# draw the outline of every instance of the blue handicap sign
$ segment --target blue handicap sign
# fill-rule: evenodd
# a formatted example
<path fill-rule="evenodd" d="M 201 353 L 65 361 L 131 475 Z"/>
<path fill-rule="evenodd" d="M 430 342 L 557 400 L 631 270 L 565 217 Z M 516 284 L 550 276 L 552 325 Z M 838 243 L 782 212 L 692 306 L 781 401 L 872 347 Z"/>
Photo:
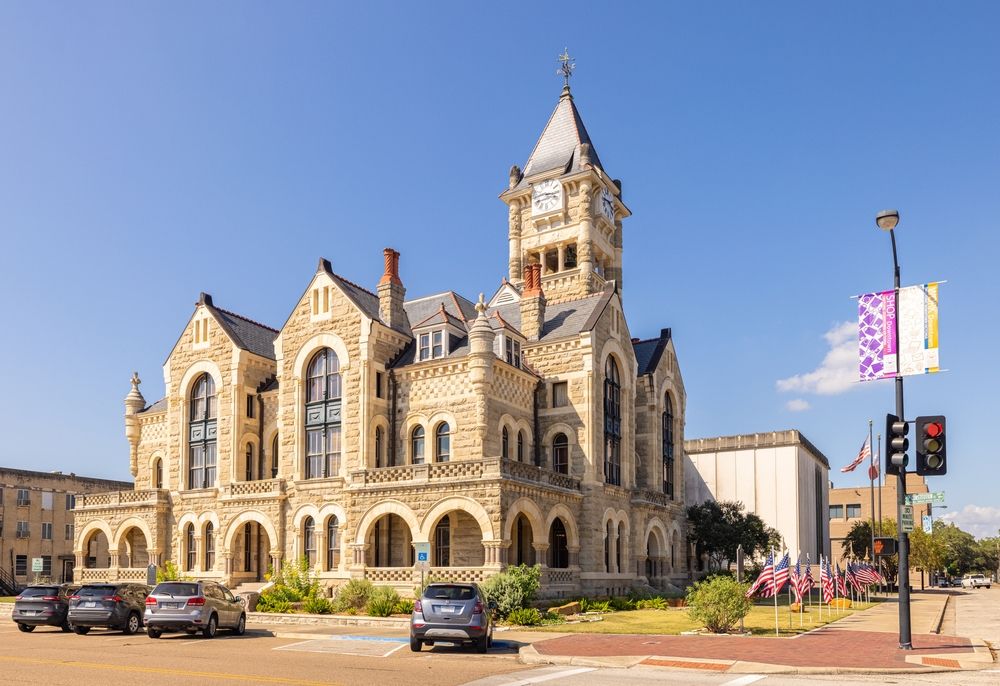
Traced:
<path fill-rule="evenodd" d="M 417 560 L 420 562 L 427 562 L 429 557 L 428 553 L 426 552 L 419 552 L 417 556 Z"/>

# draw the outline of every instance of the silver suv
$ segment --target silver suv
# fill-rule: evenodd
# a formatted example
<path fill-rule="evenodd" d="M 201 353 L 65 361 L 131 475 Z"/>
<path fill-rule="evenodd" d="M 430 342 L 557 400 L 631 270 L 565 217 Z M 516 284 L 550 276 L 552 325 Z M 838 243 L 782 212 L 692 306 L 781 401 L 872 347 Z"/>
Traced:
<path fill-rule="evenodd" d="M 428 585 L 415 604 L 410 623 L 410 646 L 412 651 L 420 651 L 423 644 L 433 645 L 437 643 L 473 644 L 478 652 L 485 653 L 492 644 L 494 623 L 493 616 L 497 604 L 488 600 L 478 585 L 473 583 L 433 583 Z"/>
<path fill-rule="evenodd" d="M 244 635 L 246 625 L 246 614 L 243 606 L 228 589 L 217 583 L 209 581 L 171 581 L 158 584 L 146 599 L 144 620 L 147 635 L 156 640 L 166 631 L 185 631 L 192 635 L 200 631 L 205 638 L 213 638 L 219 628 L 232 629 L 236 635 Z"/>

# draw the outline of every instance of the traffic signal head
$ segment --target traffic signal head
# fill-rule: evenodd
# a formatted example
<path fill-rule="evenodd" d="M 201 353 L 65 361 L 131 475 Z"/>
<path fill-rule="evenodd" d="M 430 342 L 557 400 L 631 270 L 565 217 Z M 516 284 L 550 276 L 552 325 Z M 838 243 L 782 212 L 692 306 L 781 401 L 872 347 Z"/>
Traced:
<path fill-rule="evenodd" d="M 946 452 L 946 422 L 944 416 L 924 416 L 916 418 L 916 470 L 918 474 L 925 476 L 945 475 L 947 471 Z"/>
<path fill-rule="evenodd" d="M 899 475 L 908 464 L 908 456 L 906 452 L 910 443 L 906 437 L 908 430 L 908 424 L 895 415 L 887 413 L 885 434 L 887 443 L 885 473 L 889 475 Z"/>

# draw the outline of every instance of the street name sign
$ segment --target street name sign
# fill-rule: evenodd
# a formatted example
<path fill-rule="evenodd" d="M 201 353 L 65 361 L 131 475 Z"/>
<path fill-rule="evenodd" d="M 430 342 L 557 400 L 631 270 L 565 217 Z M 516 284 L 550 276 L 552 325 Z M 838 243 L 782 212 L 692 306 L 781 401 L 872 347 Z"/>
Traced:
<path fill-rule="evenodd" d="M 945 500 L 945 494 L 943 491 L 937 492 L 910 494 L 905 496 L 907 506 L 908 505 L 939 504 L 944 504 Z"/>

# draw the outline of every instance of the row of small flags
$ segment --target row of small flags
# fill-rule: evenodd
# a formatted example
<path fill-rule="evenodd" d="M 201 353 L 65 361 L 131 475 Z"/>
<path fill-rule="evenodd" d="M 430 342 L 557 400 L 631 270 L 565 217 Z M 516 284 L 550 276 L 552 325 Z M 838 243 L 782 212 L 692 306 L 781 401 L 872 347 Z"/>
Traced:
<path fill-rule="evenodd" d="M 811 571 L 811 563 L 807 553 L 804 573 L 802 569 L 801 556 L 797 559 L 794 569 L 790 566 L 790 556 L 786 552 L 776 566 L 773 551 L 771 551 L 761 572 L 746 594 L 747 598 L 756 596 L 764 598 L 769 598 L 783 591 L 787 585 L 794 594 L 797 602 L 802 602 L 802 598 L 810 593 L 815 584 Z M 867 586 L 885 583 L 885 579 L 873 565 L 865 563 L 848 563 L 844 572 L 838 562 L 831 568 L 830 559 L 820 556 L 820 586 L 824 602 L 829 603 L 838 595 L 846 597 L 848 584 L 860 593 Z"/>

